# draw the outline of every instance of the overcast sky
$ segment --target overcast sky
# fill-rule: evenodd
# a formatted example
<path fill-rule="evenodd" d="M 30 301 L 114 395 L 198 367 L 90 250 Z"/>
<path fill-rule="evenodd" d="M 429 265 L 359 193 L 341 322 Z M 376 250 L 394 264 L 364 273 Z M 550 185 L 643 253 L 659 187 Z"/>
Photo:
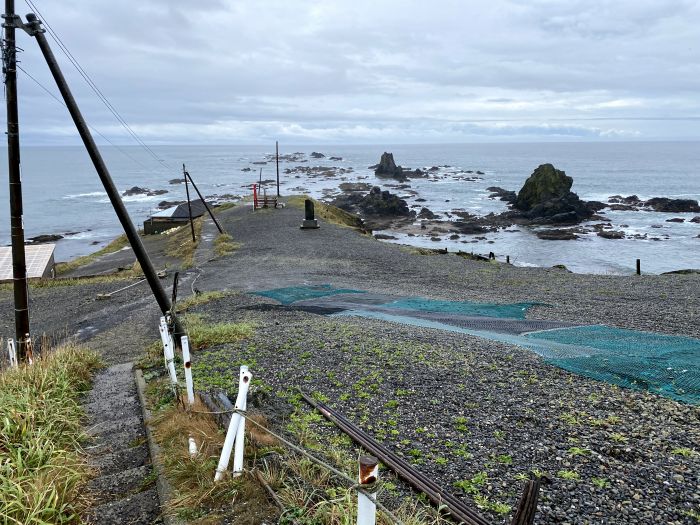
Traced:
<path fill-rule="evenodd" d="M 35 5 L 125 120 L 148 143 L 204 144 L 307 143 L 407 143 L 572 140 L 697 140 L 700 134 L 700 0 L 430 0 L 188 0 L 34 0 Z M 20 71 L 20 127 L 24 144 L 79 143 L 66 111 Z M 133 144 L 49 37 L 88 122 L 117 143 Z M 18 31 L 21 66 L 52 91 L 58 93 L 34 41 Z M 22 0 L 16 1 L 19 14 L 31 11 Z"/>

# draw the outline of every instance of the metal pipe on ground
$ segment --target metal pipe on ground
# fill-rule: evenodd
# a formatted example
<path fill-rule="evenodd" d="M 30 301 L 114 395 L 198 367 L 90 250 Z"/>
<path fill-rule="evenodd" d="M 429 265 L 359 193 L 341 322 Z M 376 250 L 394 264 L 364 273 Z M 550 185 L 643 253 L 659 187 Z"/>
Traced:
<path fill-rule="evenodd" d="M 414 470 L 407 462 L 366 434 L 341 415 L 325 405 L 316 401 L 300 390 L 301 394 L 305 401 L 318 410 L 330 421 L 337 425 L 340 429 L 368 451 L 377 457 L 388 467 L 418 490 L 426 494 L 431 501 L 439 506 L 443 506 L 454 519 L 467 525 L 490 525 L 488 521 L 476 512 L 468 508 L 464 503 L 451 493 L 445 491 L 431 480 Z"/>

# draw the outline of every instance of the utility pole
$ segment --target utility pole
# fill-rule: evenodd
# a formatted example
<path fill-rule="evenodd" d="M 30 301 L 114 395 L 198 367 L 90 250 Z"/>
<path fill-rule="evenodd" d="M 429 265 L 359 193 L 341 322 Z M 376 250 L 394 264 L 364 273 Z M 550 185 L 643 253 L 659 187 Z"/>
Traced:
<path fill-rule="evenodd" d="M 279 145 L 277 140 L 276 143 L 276 163 L 277 195 L 278 200 L 280 196 L 280 192 L 279 185 L 280 187 L 279 172 Z"/>
<path fill-rule="evenodd" d="M 121 224 L 153 294 L 163 314 L 171 313 L 174 323 L 174 333 L 177 346 L 180 347 L 180 337 L 183 333 L 178 319 L 171 310 L 171 303 L 162 286 L 147 252 L 129 215 L 86 123 L 44 34 L 44 30 L 35 14 L 30 13 L 26 15 L 27 21 L 25 29 L 30 35 L 35 37 L 60 92 L 99 177 Z"/>
<path fill-rule="evenodd" d="M 24 238 L 21 180 L 19 133 L 17 94 L 16 50 L 15 29 L 16 17 L 14 9 L 14 0 L 6 0 L 4 18 L 3 64 L 7 117 L 8 162 L 13 266 L 13 276 L 15 327 L 18 355 L 20 360 L 31 359 L 30 334 L 26 264 Z"/>
<path fill-rule="evenodd" d="M 193 223 L 191 204 L 189 190 L 189 186 L 185 164 L 183 162 L 183 172 L 186 188 L 186 194 L 188 209 L 189 220 L 191 229 L 192 241 L 194 243 L 196 242 L 195 231 Z"/>

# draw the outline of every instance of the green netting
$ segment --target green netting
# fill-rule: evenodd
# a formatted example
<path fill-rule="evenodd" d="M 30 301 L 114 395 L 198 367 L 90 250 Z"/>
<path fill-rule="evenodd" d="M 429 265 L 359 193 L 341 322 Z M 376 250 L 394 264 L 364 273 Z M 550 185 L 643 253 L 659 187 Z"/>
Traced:
<path fill-rule="evenodd" d="M 649 391 L 689 403 L 700 404 L 700 340 L 687 337 L 673 336 L 601 326 L 586 326 L 531 333 L 526 336 L 545 350 L 542 354 L 548 362 L 574 373 L 626 387 Z M 548 346 L 552 343 L 558 345 L 591 348 L 590 354 L 576 356 L 560 354 L 557 348 Z"/>
<path fill-rule="evenodd" d="M 300 301 L 338 294 L 345 294 L 366 293 L 360 290 L 336 288 L 329 284 L 310 286 L 301 286 L 280 288 L 257 292 L 253 292 L 254 295 L 258 295 L 274 299 L 285 305 Z"/>
<path fill-rule="evenodd" d="M 387 307 L 392 308 L 433 312 L 450 313 L 459 314 L 467 316 L 492 317 L 501 318 L 520 319 L 524 319 L 527 309 L 539 303 L 522 303 L 506 304 L 486 303 L 464 302 L 456 301 L 434 300 L 417 297 L 413 297 L 394 301 L 385 305 Z"/>

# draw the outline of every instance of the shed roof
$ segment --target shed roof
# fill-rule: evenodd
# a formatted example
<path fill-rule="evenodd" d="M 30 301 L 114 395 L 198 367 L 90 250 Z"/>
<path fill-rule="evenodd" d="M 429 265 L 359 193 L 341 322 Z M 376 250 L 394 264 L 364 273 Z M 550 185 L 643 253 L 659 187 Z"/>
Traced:
<path fill-rule="evenodd" d="M 39 244 L 37 245 L 29 245 L 25 246 L 25 253 L 27 273 L 27 278 L 39 278 L 43 276 L 52 260 L 55 248 L 55 244 Z M 13 272 L 12 247 L 0 247 L 0 281 L 4 281 L 13 280 Z"/>
<path fill-rule="evenodd" d="M 156 213 L 152 214 L 152 217 L 178 219 L 188 219 L 189 217 L 188 206 L 186 202 L 166 209 Z M 203 215 L 206 211 L 205 205 L 201 199 L 191 200 L 192 217 L 195 218 Z"/>

